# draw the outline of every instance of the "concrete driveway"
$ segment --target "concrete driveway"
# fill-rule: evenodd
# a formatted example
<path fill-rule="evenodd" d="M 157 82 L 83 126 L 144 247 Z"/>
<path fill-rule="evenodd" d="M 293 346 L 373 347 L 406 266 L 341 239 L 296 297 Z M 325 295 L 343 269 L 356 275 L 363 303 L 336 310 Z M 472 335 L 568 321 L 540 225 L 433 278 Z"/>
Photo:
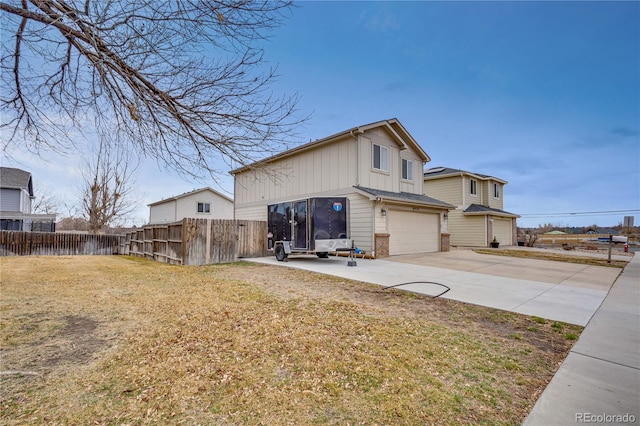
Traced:
<path fill-rule="evenodd" d="M 455 251 L 414 255 L 395 256 L 384 259 L 357 259 L 357 266 L 347 266 L 347 257 L 332 257 L 328 259 L 319 259 L 314 256 L 292 256 L 285 262 L 279 262 L 273 257 L 246 259 L 250 261 L 300 269 L 386 286 L 395 286 L 399 289 L 435 296 L 445 290 L 439 283 L 451 289 L 441 297 L 455 300 L 585 326 L 601 304 L 622 269 L 614 268 L 499 256 L 481 255 L 469 250 L 455 250 Z"/>

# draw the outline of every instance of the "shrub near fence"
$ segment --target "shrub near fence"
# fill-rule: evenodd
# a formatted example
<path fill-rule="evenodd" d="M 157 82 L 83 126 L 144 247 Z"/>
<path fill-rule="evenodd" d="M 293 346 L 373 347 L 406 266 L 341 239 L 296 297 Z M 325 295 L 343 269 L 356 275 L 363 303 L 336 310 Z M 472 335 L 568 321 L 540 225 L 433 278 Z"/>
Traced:
<path fill-rule="evenodd" d="M 266 245 L 267 223 L 263 221 L 206 219 L 186 218 L 181 221 L 168 224 L 156 225 L 148 225 L 140 229 L 125 234 L 122 238 L 120 246 L 120 254 L 144 257 L 168 264 L 198 265 L 233 262 L 240 258 L 266 256 L 268 252 Z"/>
<path fill-rule="evenodd" d="M 10 231 L 2 230 L 0 234 L 0 256 L 23 255 L 110 255 L 118 253 L 120 239 L 120 235 L 105 235 L 62 233 L 11 231 Z"/>

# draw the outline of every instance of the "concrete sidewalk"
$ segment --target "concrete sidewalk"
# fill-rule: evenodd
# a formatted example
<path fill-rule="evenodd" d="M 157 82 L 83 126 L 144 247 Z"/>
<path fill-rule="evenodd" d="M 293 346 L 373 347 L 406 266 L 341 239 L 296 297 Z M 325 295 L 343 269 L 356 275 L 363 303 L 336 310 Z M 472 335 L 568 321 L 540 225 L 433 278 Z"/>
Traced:
<path fill-rule="evenodd" d="M 273 256 L 246 260 L 307 270 L 385 286 L 395 286 L 400 284 L 399 289 L 435 296 L 446 289 L 434 282 L 444 285 L 452 289 L 441 297 L 464 302 L 585 326 L 601 304 L 619 273 L 620 269 L 593 266 L 482 255 L 471 252 L 429 254 L 426 259 L 410 258 L 391 260 L 357 259 L 358 266 L 348 267 L 346 257 L 332 257 L 328 259 L 318 259 L 314 256 L 292 256 L 288 262 L 278 262 Z"/>
<path fill-rule="evenodd" d="M 524 425 L 563 425 L 581 423 L 620 424 L 640 424 L 640 255 L 635 255 L 614 284 L 606 298 L 589 323 L 525 421 Z"/>
<path fill-rule="evenodd" d="M 246 260 L 301 269 L 386 286 L 418 281 L 426 282 L 415 284 L 405 284 L 398 287 L 405 290 L 432 295 L 438 294 L 445 288 L 427 281 L 445 284 L 452 289 L 441 297 L 586 326 L 578 340 L 525 421 L 525 425 L 569 425 L 579 423 L 620 424 L 640 424 L 640 255 L 635 255 L 620 275 L 620 269 L 595 266 L 481 255 L 470 252 L 457 253 L 438 253 L 409 256 L 400 256 L 393 260 L 380 260 L 356 259 L 358 266 L 348 267 L 346 258 L 317 259 L 311 256 L 292 257 L 288 262 L 277 262 L 273 256 Z"/>

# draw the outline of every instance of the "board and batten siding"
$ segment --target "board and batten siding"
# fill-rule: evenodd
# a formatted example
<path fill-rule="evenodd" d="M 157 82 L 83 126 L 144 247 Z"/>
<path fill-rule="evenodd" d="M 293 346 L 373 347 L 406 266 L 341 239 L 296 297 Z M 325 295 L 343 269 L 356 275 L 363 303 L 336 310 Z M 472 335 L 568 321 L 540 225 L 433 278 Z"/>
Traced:
<path fill-rule="evenodd" d="M 388 132 L 382 129 L 374 129 L 358 137 L 359 163 L 359 178 L 357 182 L 360 186 L 394 192 L 407 192 L 411 193 L 422 194 L 422 177 L 423 163 L 419 156 L 412 150 L 401 150 L 399 146 Z M 381 171 L 373 168 L 373 144 L 389 148 L 388 171 Z M 409 160 L 413 162 L 413 168 L 414 178 L 412 182 L 401 180 L 402 166 L 401 159 Z"/>
<path fill-rule="evenodd" d="M 464 216 L 462 209 L 457 209 L 449 212 L 448 219 L 448 225 L 450 236 L 450 244 L 454 246 L 486 247 L 486 216 Z"/>
<path fill-rule="evenodd" d="M 432 180 L 424 180 L 424 194 L 428 196 L 456 206 L 462 205 L 463 203 L 462 189 L 461 188 L 463 179 L 459 176 L 455 176 L 455 177 Z"/>
<path fill-rule="evenodd" d="M 235 175 L 235 194 L 234 198 L 237 210 L 253 203 L 269 200 L 267 204 L 272 204 L 275 200 L 298 199 L 305 198 L 305 194 L 311 194 L 337 190 L 346 187 L 353 186 L 356 180 L 355 164 L 356 146 L 354 138 L 348 136 L 329 145 L 320 147 L 272 162 L 261 169 L 248 170 Z"/>
<path fill-rule="evenodd" d="M 488 189 L 488 206 L 495 209 L 503 210 L 503 197 L 504 185 L 498 181 L 489 180 Z M 499 198 L 494 197 L 494 184 L 497 184 L 499 189 Z"/>
<path fill-rule="evenodd" d="M 468 176 L 465 176 L 463 180 L 463 203 L 460 205 L 466 208 L 472 204 L 483 204 L 485 189 L 485 182 Z M 474 195 L 471 194 L 471 181 L 472 179 L 476 181 L 476 194 Z"/>

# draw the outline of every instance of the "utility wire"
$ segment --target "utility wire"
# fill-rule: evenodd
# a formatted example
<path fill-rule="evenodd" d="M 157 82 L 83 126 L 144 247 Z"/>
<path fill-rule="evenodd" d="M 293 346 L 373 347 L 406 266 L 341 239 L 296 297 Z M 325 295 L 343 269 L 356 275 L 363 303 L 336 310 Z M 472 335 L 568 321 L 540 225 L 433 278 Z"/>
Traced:
<path fill-rule="evenodd" d="M 614 215 L 622 213 L 640 213 L 640 209 L 632 209 L 628 210 L 617 210 L 603 211 L 581 212 L 572 212 L 550 213 L 540 213 L 524 214 L 520 214 L 521 217 L 551 217 L 564 216 L 562 217 L 571 216 L 584 216 L 607 215 Z"/>

